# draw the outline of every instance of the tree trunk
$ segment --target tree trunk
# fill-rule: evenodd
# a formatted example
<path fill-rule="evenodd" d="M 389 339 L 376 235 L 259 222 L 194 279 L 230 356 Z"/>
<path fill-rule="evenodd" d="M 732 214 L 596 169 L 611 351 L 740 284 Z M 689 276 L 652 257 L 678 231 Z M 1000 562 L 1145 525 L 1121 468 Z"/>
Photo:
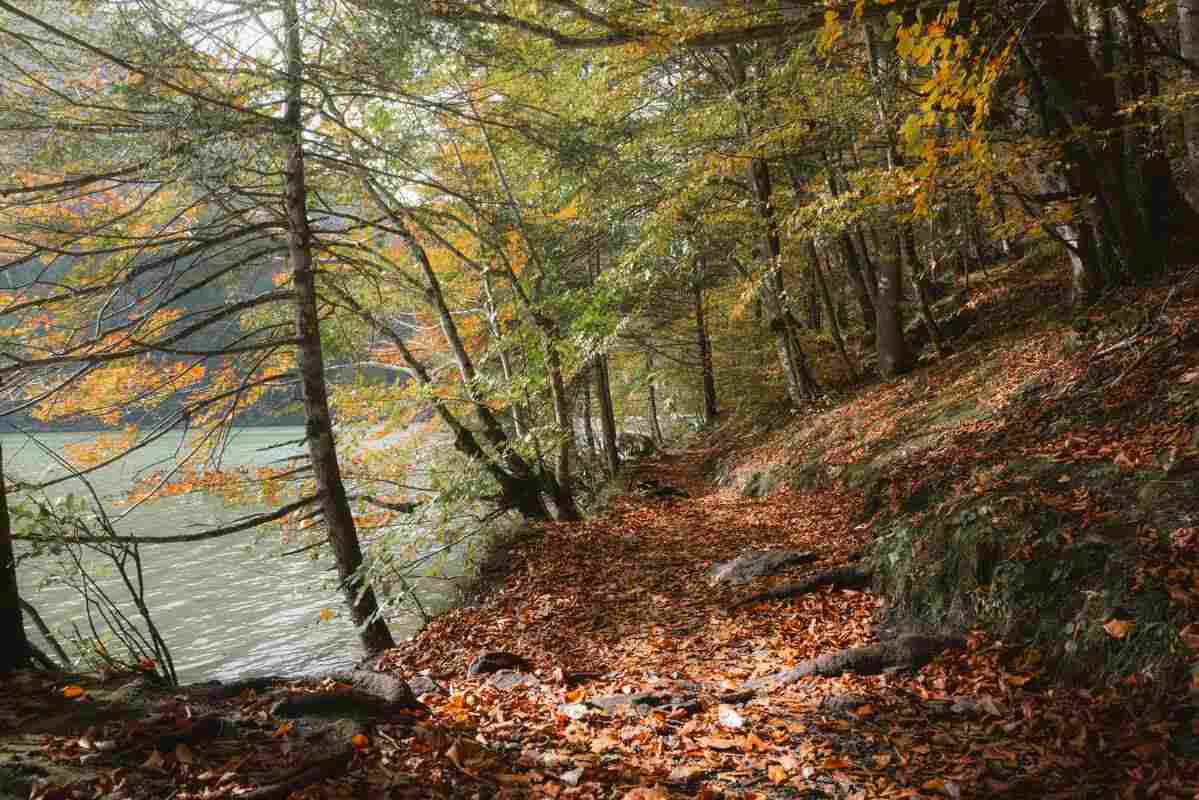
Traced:
<path fill-rule="evenodd" d="M 788 395 L 796 407 L 815 396 L 816 388 L 807 369 L 805 355 L 791 314 L 786 304 L 782 278 L 781 237 L 772 198 L 773 188 L 769 164 L 764 158 L 752 158 L 750 162 L 750 176 L 758 213 L 764 224 L 768 254 L 767 274 L 761 285 L 761 295 L 770 317 L 769 324 L 775 338 Z M 745 64 L 737 45 L 726 49 L 733 85 L 742 89 L 747 83 Z M 752 141 L 752 132 L 748 115 L 742 111 L 738 118 L 740 132 L 747 145 Z"/>
<path fill-rule="evenodd" d="M 582 518 L 574 498 L 573 485 L 572 459 L 574 448 L 574 433 L 573 422 L 559 355 L 555 346 L 556 336 L 546 335 L 544 343 L 546 354 L 546 363 L 550 379 L 550 388 L 555 416 L 555 422 L 559 430 L 559 441 L 556 449 L 554 499 L 560 521 L 574 521 Z"/>
<path fill-rule="evenodd" d="M 1199 212 L 1199 103 L 1191 102 L 1184 107 L 1183 114 L 1184 137 L 1186 150 L 1185 157 L 1186 167 L 1183 182 L 1183 188 L 1187 200 L 1193 209 Z M 1184 73 L 1189 80 L 1193 82 L 1199 74 L 1199 0 L 1177 0 L 1180 55 L 1194 66 Z"/>
<path fill-rule="evenodd" d="M 903 253 L 915 291 L 920 319 L 927 332 L 939 356 L 943 356 L 946 351 L 941 331 L 934 317 L 928 297 L 927 279 L 917 259 L 914 228 L 909 221 L 901 224 L 900 234 Z"/>
<path fill-rule="evenodd" d="M 648 379 L 648 408 L 650 420 L 651 434 L 656 445 L 661 447 L 664 442 L 664 437 L 659 421 L 656 386 L 656 380 L 653 373 L 654 364 L 652 351 L 647 349 L 646 354 L 646 367 Z"/>
<path fill-rule="evenodd" d="M 295 322 L 309 455 L 330 544 L 334 552 L 339 578 L 364 650 L 371 653 L 394 647 L 395 643 L 379 610 L 373 590 L 359 574 L 363 559 L 354 521 L 340 473 L 328 403 L 317 305 L 311 235 L 307 212 L 301 105 L 302 101 L 303 73 L 298 13 L 295 0 L 286 0 L 283 6 L 287 40 L 287 106 L 285 120 L 288 127 L 288 158 L 285 181 L 289 255 L 295 296 Z"/>
<path fill-rule="evenodd" d="M 819 262 L 818 254 L 813 241 L 809 238 L 805 243 L 809 258 L 830 325 L 831 333 L 838 350 L 849 372 L 851 380 L 857 381 L 857 367 L 849 355 L 842 335 L 839 321 L 824 273 Z"/>
<path fill-rule="evenodd" d="M 910 242 L 901 234 L 894 259 L 884 260 L 878 275 L 875 302 L 878 325 L 876 336 L 879 371 L 884 378 L 893 377 L 910 369 L 912 365 L 912 357 L 904 338 L 900 302 L 902 295 L 901 286 L 903 253 Z M 871 27 L 868 22 L 863 27 L 868 69 L 873 83 L 878 122 L 885 129 L 887 144 L 886 148 L 888 168 L 893 169 L 902 165 L 901 156 L 896 145 L 895 132 L 888 121 L 881 82 L 880 57 L 876 47 Z"/>
<path fill-rule="evenodd" d="M 877 297 L 878 324 L 876 340 L 879 372 L 882 377 L 890 378 L 906 372 L 912 365 L 911 356 L 903 335 L 901 314 L 899 304 L 901 292 L 901 270 L 897 253 L 895 258 L 885 259 L 880 263 L 880 270 Z"/>
<path fill-rule="evenodd" d="M 6 675 L 27 664 L 29 653 L 24 629 L 11 534 L 11 524 L 7 501 L 2 448 L 0 448 L 0 675 Z"/>
<path fill-rule="evenodd" d="M 858 301 L 864 325 L 869 331 L 876 327 L 876 314 L 874 306 L 874 286 L 870 285 L 873 280 L 873 269 L 867 270 L 855 249 L 848 229 L 843 229 L 838 235 L 838 242 L 848 275 Z M 827 182 L 830 193 L 835 197 L 841 194 L 839 176 L 829 155 L 826 151 L 823 155 L 826 168 Z M 861 236 L 860 227 L 857 235 Z"/>
<path fill-rule="evenodd" d="M 596 454 L 596 442 L 592 419 L 592 403 L 590 382 L 584 380 L 581 387 L 582 399 L 582 420 L 585 443 L 588 449 L 589 456 L 593 458 Z"/>
<path fill-rule="evenodd" d="M 1121 82 L 1124 89 L 1123 106 L 1136 103 L 1136 109 L 1130 116 L 1134 124 L 1126 126 L 1125 164 L 1126 168 L 1124 191 L 1132 196 L 1140 218 L 1140 229 L 1146 232 L 1146 243 L 1159 251 L 1145 256 L 1148 260 L 1164 264 L 1167 258 L 1173 202 L 1186 203 L 1173 182 L 1160 118 L 1154 109 L 1159 91 L 1157 75 L 1152 69 L 1147 52 L 1143 23 L 1138 14 L 1143 4 L 1137 0 L 1125 0 L 1113 13 L 1118 21 L 1118 32 L 1124 44 L 1126 78 Z"/>
<path fill-rule="evenodd" d="M 697 345 L 701 368 L 702 390 L 702 420 L 705 427 L 714 423 L 719 413 L 715 387 L 713 363 L 711 353 L 710 341 L 707 335 L 702 282 L 697 279 L 693 284 Z"/>
<path fill-rule="evenodd" d="M 617 441 L 617 432 L 612 401 L 607 356 L 602 354 L 597 357 L 593 368 L 595 379 L 595 387 L 600 410 L 601 434 L 606 468 L 610 477 L 616 476 L 620 468 L 620 458 Z"/>
<path fill-rule="evenodd" d="M 1031 20 L 1022 50 L 1031 72 L 1031 82 L 1047 133 L 1064 141 L 1062 153 L 1067 166 L 1063 173 L 1071 194 L 1084 199 L 1095 237 L 1098 268 L 1089 270 L 1103 276 L 1105 282 L 1118 282 L 1155 271 L 1163 265 L 1163 248 L 1154 240 L 1134 197 L 1124 189 L 1122 140 L 1118 133 L 1124 125 L 1118 114 L 1115 91 L 1111 77 L 1101 73 L 1090 56 L 1084 38 L 1073 22 L 1066 0 L 1046 0 Z"/>

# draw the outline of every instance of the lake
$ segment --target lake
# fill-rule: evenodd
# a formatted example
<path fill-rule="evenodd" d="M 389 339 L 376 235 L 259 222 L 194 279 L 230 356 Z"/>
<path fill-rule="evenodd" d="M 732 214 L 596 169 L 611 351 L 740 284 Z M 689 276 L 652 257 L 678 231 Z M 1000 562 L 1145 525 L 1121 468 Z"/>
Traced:
<path fill-rule="evenodd" d="M 361 656 L 353 626 L 345 617 L 342 597 L 333 587 L 336 575 L 330 554 L 315 562 L 302 555 L 281 558 L 274 535 L 247 532 L 201 542 L 141 547 L 149 609 L 174 658 L 181 682 L 267 674 L 302 675 L 345 667 Z M 160 499 L 133 509 L 115 525 L 119 534 L 152 536 L 191 532 L 209 528 L 264 508 L 227 506 L 215 498 L 197 494 Z M 179 438 L 169 436 L 88 477 L 114 515 L 125 511 L 111 503 L 139 476 L 172 460 Z M 260 465 L 302 451 L 298 445 L 264 450 L 272 445 L 299 439 L 304 430 L 294 426 L 238 429 L 224 456 L 223 466 Z M 19 575 L 23 596 L 35 606 L 52 630 L 74 621 L 85 631 L 80 597 L 65 587 L 35 588 L 41 577 L 36 562 L 24 561 Z M 8 480 L 40 481 L 65 472 L 23 435 L 0 434 Z M 40 433 L 37 439 L 60 455 L 67 444 L 93 440 L 96 434 L 78 433 Z M 388 620 L 398 641 L 413 632 L 419 623 L 413 618 Z M 86 493 L 76 480 L 47 489 L 49 496 Z M 329 608 L 339 617 L 321 622 L 321 610 Z M 26 626 L 35 641 L 41 638 L 27 619 Z M 440 598 L 427 598 L 435 608 Z"/>

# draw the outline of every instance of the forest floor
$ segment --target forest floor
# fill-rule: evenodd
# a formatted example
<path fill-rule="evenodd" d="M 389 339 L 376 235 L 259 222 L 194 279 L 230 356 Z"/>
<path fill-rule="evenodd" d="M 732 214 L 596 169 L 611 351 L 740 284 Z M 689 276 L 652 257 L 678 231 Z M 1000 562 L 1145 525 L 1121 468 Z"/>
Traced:
<path fill-rule="evenodd" d="M 734 696 L 748 681 L 831 651 L 872 642 L 879 599 L 868 591 L 827 588 L 798 598 L 731 608 L 758 586 L 713 587 L 707 569 L 748 549 L 790 547 L 813 552 L 819 561 L 785 571 L 781 578 L 842 563 L 861 551 L 867 532 L 849 524 L 856 499 L 833 490 L 779 491 L 759 500 L 706 484 L 701 472 L 711 453 L 691 449 L 638 465 L 637 476 L 689 492 L 687 498 L 622 497 L 603 515 L 579 524 L 550 525 L 515 548 L 508 578 L 480 607 L 450 612 L 385 659 L 384 667 L 426 677 L 425 710 L 400 712 L 361 730 L 274 718 L 269 709 L 279 693 L 337 690 L 336 684 L 259 686 L 220 701 L 138 687 L 136 705 L 129 702 L 127 682 L 73 684 L 64 697 L 61 682 L 31 676 L 3 701 L 4 719 L 30 739 L 25 759 L 67 766 L 30 796 L 55 800 L 79 797 L 286 797 L 269 778 L 323 765 L 353 743 L 332 772 L 293 797 L 870 798 L 1193 797 L 1199 790 L 1199 757 L 1187 719 L 1171 714 L 1177 700 L 1136 682 L 1105 689 L 1066 689 L 1045 675 L 1034 654 L 975 633 L 922 668 L 872 676 L 809 677 L 783 687 Z M 479 652 L 519 653 L 528 669 L 468 676 L 468 665 Z M 170 736 L 215 718 L 230 722 L 197 738 Z M 15 740 L 5 734 L 0 748 L 11 756 Z"/>
<path fill-rule="evenodd" d="M 1199 557 L 1196 416 L 1199 411 L 1199 281 L 1180 281 L 1137 293 L 1122 324 L 1097 310 L 1095 328 L 1036 317 L 1055 275 L 1014 275 L 973 297 L 985 307 L 949 354 L 902 380 L 873 385 L 826 410 L 761 431 L 728 427 L 697 444 L 629 465 L 628 492 L 582 523 L 542 525 L 510 543 L 503 578 L 478 605 L 449 612 L 370 666 L 411 683 L 423 706 L 384 705 L 363 716 L 340 707 L 284 716 L 282 708 L 296 698 L 351 693 L 335 680 L 166 691 L 135 680 L 20 675 L 0 696 L 0 799 L 133 798 L 391 798 L 755 798 L 1135 798 L 1199 796 L 1199 685 L 1185 670 L 1199 661 Z M 893 567 L 922 546 L 914 538 L 895 548 L 896 531 L 973 531 L 984 517 L 989 527 L 970 542 L 1001 534 L 1011 551 L 992 555 L 1011 575 L 1037 564 L 1063 565 L 1046 579 L 1082 598 L 1043 607 L 1064 614 L 1068 652 L 1100 652 L 1094 675 L 1065 674 L 1049 642 L 970 623 L 952 603 L 944 607 L 944 629 L 961 635 L 895 664 L 896 621 L 875 584 L 827 585 L 795 596 L 753 599 L 798 579 L 885 561 Z M 754 550 L 807 553 L 802 562 L 737 587 L 712 579 L 712 567 Z M 938 632 L 929 598 L 890 584 L 891 594 L 924 609 L 922 634 Z M 970 584 L 964 594 L 988 601 L 987 587 Z M 933 550 L 932 575 L 950 560 Z M 1116 599 L 1090 607 L 1106 591 Z"/>

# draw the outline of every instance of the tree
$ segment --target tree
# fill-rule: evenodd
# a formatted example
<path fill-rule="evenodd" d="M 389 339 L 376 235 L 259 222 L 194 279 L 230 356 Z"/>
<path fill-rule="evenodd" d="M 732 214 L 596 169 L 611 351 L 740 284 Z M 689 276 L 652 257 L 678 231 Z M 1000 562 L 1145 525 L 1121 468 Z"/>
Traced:
<path fill-rule="evenodd" d="M 148 36 L 134 26 L 119 30 L 110 50 L 5 2 L 0 8 L 49 37 L 50 46 L 30 52 L 51 70 L 29 80 L 42 92 L 24 92 L 9 113 L 28 134 L 53 133 L 77 145 L 90 161 L 65 162 L 59 149 L 46 154 L 43 170 L 56 169 L 67 177 L 10 172 L 7 240 L 15 246 L 7 271 L 48 261 L 54 273 L 33 272 L 4 312 L 17 323 L 5 370 L 24 397 L 6 413 L 31 407 L 45 415 L 83 414 L 120 422 L 130 404 L 154 405 L 170 399 L 179 407 L 146 433 L 131 433 L 122 450 L 96 460 L 105 464 L 179 426 L 207 429 L 176 472 L 214 446 L 242 406 L 293 378 L 291 346 L 297 349 L 314 489 L 352 616 L 368 653 L 393 645 L 372 590 L 361 580 L 362 555 L 339 469 L 325 387 L 304 166 L 304 65 L 299 18 L 293 1 L 284 5 L 284 44 L 273 56 L 286 80 L 278 87 L 268 59 L 264 69 L 213 70 L 216 55 L 204 49 L 224 44 L 207 14 L 197 14 L 187 26 L 167 3 L 152 5 Z M 217 306 L 194 303 L 194 295 L 215 282 L 251 274 L 271 279 L 282 251 L 290 257 L 292 290 L 269 289 Z M 109 73 L 83 101 L 44 90 L 47 83 L 74 79 L 58 57 L 83 55 Z M 287 109 L 280 119 L 255 109 L 256 95 L 277 88 L 286 96 Z M 288 302 L 295 308 L 294 334 L 280 318 L 268 317 L 257 324 L 252 314 Z M 239 164 L 242 137 L 260 144 L 251 165 Z M 65 209 L 60 224 L 46 225 L 37 217 L 55 208 Z M 165 120 L 183 140 L 156 137 Z M 47 150 L 46 140 L 30 139 L 34 152 Z M 88 135 L 101 128 L 112 132 L 107 141 Z M 101 391 L 74 395 L 83 385 Z M 229 332 L 230 321 L 250 329 Z"/>
<path fill-rule="evenodd" d="M 5 675 L 22 666 L 29 660 L 22 615 L 11 529 L 3 464 L 3 453 L 0 449 L 0 645 L 0 675 Z"/>

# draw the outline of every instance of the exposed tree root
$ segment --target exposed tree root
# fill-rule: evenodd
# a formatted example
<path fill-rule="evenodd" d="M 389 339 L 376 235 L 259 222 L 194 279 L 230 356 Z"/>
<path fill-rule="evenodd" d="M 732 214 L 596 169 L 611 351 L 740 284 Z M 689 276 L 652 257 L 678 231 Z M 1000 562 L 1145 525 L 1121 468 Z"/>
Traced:
<path fill-rule="evenodd" d="M 834 677 L 847 673 L 862 675 L 873 675 L 892 670 L 919 670 L 946 649 L 964 649 L 967 643 L 961 637 L 943 636 L 906 635 L 893 640 L 874 645 L 845 649 L 802 662 L 794 668 L 747 682 L 743 688 L 756 690 L 788 685 L 808 676 Z"/>
<path fill-rule="evenodd" d="M 859 589 L 869 586 L 874 572 L 870 566 L 861 564 L 851 564 L 825 571 L 799 581 L 788 583 L 770 590 L 753 595 L 737 602 L 730 607 L 734 609 L 760 602 L 787 598 L 809 593 L 825 586 L 846 589 Z"/>

